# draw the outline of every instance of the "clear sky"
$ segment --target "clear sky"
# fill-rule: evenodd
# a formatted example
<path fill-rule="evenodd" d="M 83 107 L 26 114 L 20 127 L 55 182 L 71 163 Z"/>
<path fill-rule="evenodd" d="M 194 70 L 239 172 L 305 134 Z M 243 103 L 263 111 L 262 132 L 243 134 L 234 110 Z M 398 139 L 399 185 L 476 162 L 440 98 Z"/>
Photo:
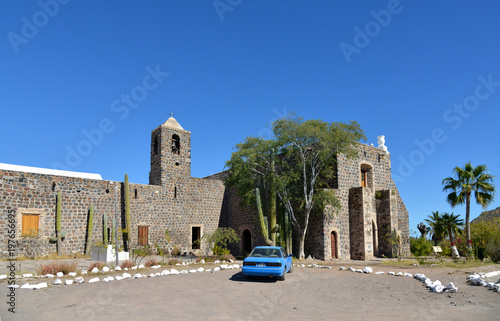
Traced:
<path fill-rule="evenodd" d="M 105 179 L 121 180 L 128 172 L 131 182 L 147 184 L 150 158 L 150 133 L 173 113 L 181 125 L 192 133 L 192 176 L 202 177 L 221 171 L 235 144 L 252 135 L 269 137 L 269 123 L 293 111 L 307 119 L 322 119 L 329 122 L 357 120 L 368 137 L 367 143 L 377 143 L 377 135 L 385 135 L 392 162 L 393 176 L 409 211 L 411 230 L 433 211 L 451 211 L 465 216 L 465 205 L 452 209 L 446 204 L 441 181 L 452 174 L 452 169 L 471 161 L 473 165 L 486 164 L 493 175 L 500 175 L 499 129 L 500 71 L 500 2 L 446 1 L 259 1 L 237 0 L 202 1 L 111 1 L 43 0 L 39 1 L 1 1 L 0 6 L 1 122 L 0 162 L 12 164 L 98 173 Z M 480 214 L 481 207 L 472 206 L 472 219 Z M 500 206 L 500 197 L 489 208 Z"/>

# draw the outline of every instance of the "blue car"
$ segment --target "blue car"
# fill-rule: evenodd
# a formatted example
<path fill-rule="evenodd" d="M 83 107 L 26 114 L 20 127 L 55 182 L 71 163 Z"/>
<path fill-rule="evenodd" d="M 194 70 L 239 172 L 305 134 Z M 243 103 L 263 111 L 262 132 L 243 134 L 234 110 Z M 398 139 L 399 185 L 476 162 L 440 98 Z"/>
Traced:
<path fill-rule="evenodd" d="M 254 248 L 249 255 L 243 262 L 242 272 L 245 277 L 250 276 L 270 276 L 279 278 L 281 280 L 285 280 L 285 275 L 289 272 L 291 273 L 293 269 L 292 260 L 292 255 L 287 255 L 286 251 L 282 247 L 264 246 L 260 246 Z"/>

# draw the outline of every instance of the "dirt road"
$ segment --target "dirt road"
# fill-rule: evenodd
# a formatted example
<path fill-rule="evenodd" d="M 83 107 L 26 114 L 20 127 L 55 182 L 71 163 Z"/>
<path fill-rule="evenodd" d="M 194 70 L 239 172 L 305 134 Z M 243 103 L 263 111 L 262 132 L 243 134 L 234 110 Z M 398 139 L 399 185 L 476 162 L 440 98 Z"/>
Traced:
<path fill-rule="evenodd" d="M 212 273 L 207 272 L 97 283 L 66 286 L 51 286 L 47 289 L 37 290 L 16 290 L 16 314 L 9 313 L 4 298 L 0 309 L 1 320 L 498 320 L 500 316 L 500 294 L 483 287 L 466 285 L 465 277 L 469 271 L 440 268 L 399 268 L 384 266 L 375 266 L 374 271 L 399 271 L 413 273 L 424 273 L 433 280 L 438 279 L 445 284 L 451 281 L 460 288 L 457 294 L 438 294 L 429 292 L 420 282 L 413 278 L 386 275 L 363 274 L 335 269 L 297 268 L 283 281 L 260 279 L 244 280 L 240 270 L 229 270 Z M 2 282 L 0 293 L 6 299 L 7 292 L 6 284 Z M 498 265 L 478 269 L 486 271 L 500 270 Z"/>

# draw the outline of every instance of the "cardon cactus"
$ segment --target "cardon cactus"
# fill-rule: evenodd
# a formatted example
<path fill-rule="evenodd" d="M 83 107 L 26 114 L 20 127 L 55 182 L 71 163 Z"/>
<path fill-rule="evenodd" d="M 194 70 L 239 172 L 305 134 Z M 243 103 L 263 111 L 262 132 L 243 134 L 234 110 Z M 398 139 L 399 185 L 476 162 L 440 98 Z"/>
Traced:
<path fill-rule="evenodd" d="M 103 220 L 103 225 L 104 241 L 103 239 L 104 245 L 108 245 L 108 226 L 107 224 L 108 220 L 107 213 L 104 213 Z"/>
<path fill-rule="evenodd" d="M 61 213 L 62 209 L 61 198 L 61 193 L 60 190 L 57 194 L 56 217 L 56 237 L 49 238 L 51 242 L 57 242 L 57 250 L 59 257 L 61 254 L 62 248 L 61 240 L 65 237 L 66 233 L 66 231 L 62 231 L 61 228 Z"/>
<path fill-rule="evenodd" d="M 128 174 L 125 174 L 124 188 L 125 188 L 124 192 L 125 204 L 126 225 L 126 234 L 127 246 L 129 246 L 131 233 L 130 211 L 129 188 L 129 183 Z"/>
<path fill-rule="evenodd" d="M 114 217 L 112 220 L 111 240 L 111 243 L 115 242 L 115 236 L 116 236 L 115 232 L 116 226 L 116 221 Z"/>
<path fill-rule="evenodd" d="M 91 246 L 92 236 L 93 228 L 93 224 L 94 206 L 92 205 L 90 205 L 89 215 L 88 224 L 87 244 L 86 248 L 87 254 L 90 252 Z"/>
<path fill-rule="evenodd" d="M 258 218 L 260 225 L 261 234 L 264 239 L 264 240 L 267 245 L 271 245 L 272 243 L 273 242 L 269 239 L 268 228 L 266 222 L 267 216 L 266 218 L 264 217 L 261 203 L 260 192 L 259 188 L 255 189 L 257 207 L 258 217 Z"/>

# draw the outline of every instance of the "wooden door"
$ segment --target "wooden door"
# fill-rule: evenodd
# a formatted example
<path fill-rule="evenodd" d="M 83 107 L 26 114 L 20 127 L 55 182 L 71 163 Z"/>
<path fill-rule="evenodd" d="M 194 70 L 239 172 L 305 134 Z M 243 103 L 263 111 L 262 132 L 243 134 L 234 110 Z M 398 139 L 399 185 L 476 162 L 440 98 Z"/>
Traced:
<path fill-rule="evenodd" d="M 333 232 L 331 234 L 331 258 L 333 259 L 337 259 L 337 243 L 336 234 L 337 233 Z"/>
<path fill-rule="evenodd" d="M 39 234 L 39 215 L 35 215 L 23 214 L 22 217 L 22 236 L 38 236 Z"/>
<path fill-rule="evenodd" d="M 141 245 L 148 245 L 148 226 L 139 226 L 138 229 L 138 244 Z"/>

